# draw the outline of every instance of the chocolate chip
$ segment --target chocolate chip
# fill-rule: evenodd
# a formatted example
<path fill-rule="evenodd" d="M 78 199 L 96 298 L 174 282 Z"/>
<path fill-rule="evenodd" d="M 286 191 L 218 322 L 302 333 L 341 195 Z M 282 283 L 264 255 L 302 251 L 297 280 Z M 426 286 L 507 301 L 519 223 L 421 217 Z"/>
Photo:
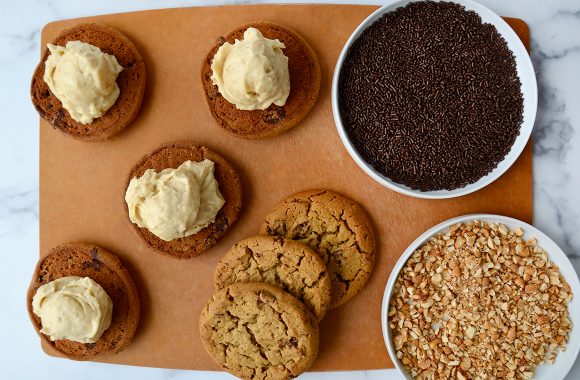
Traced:
<path fill-rule="evenodd" d="M 293 234 L 293 236 L 302 236 L 306 235 L 310 228 L 310 224 L 309 221 L 305 221 L 307 222 L 304 222 L 295 226 L 292 232 Z"/>
<path fill-rule="evenodd" d="M 262 118 L 266 123 L 274 125 L 284 120 L 285 116 L 285 112 L 284 108 L 280 108 L 275 106 L 271 106 L 271 109 L 267 109 L 263 114 Z"/>
<path fill-rule="evenodd" d="M 215 228 L 217 231 L 224 232 L 228 229 L 229 223 L 227 219 L 223 213 L 219 212 L 214 223 Z"/>
<path fill-rule="evenodd" d="M 215 43 L 218 47 L 222 45 L 226 42 L 226 39 L 222 36 L 221 36 L 217 38 Z"/>
<path fill-rule="evenodd" d="M 66 123 L 65 118 L 65 112 L 64 108 L 60 108 L 57 114 L 53 124 L 55 128 L 62 129 L 66 129 L 70 126 Z"/>
<path fill-rule="evenodd" d="M 86 261 L 82 263 L 82 269 L 85 270 L 92 269 L 96 271 L 100 271 L 102 269 L 102 265 L 104 265 L 99 261 L 94 259 L 90 261 Z"/>

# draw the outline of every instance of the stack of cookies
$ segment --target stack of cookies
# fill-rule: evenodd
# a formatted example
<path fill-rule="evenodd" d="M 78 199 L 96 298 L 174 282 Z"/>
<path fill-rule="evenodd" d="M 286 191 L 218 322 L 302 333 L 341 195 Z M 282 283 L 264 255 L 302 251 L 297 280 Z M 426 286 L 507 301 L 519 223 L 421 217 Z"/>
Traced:
<path fill-rule="evenodd" d="M 329 310 L 343 304 L 360 292 L 371 272 L 374 260 L 374 238 L 370 222 L 364 210 L 357 204 L 344 196 L 325 190 L 302 192 L 288 197 L 271 210 L 260 230 L 261 235 L 250 237 L 235 244 L 221 259 L 215 268 L 214 283 L 216 291 L 201 312 L 200 331 L 205 348 L 217 363 L 230 372 L 244 379 L 289 379 L 297 376 L 309 368 L 316 356 L 319 344 L 318 324 Z"/>

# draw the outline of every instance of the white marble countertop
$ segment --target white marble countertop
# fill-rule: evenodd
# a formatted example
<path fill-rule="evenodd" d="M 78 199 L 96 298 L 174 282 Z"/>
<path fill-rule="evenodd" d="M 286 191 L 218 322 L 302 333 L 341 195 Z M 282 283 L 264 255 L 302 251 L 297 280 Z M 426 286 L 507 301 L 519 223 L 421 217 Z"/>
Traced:
<path fill-rule="evenodd" d="M 259 3 L 263 1 L 201 1 L 155 0 L 94 1 L 55 0 L 2 0 L 0 4 L 0 101 L 3 121 L 0 127 L 0 163 L 4 164 L 0 183 L 0 284 L 4 294 L 0 317 L 0 379 L 25 379 L 40 378 L 44 380 L 69 378 L 86 379 L 122 378 L 159 379 L 230 379 L 230 375 L 219 373 L 155 369 L 72 361 L 48 357 L 40 349 L 39 340 L 28 319 L 24 299 L 29 280 L 38 257 L 38 117 L 29 99 L 29 82 L 39 55 L 40 29 L 48 22 L 61 19 L 110 13 L 170 7 L 232 3 Z M 570 257 L 576 269 L 580 269 L 580 133 L 580 0 L 478 0 L 498 14 L 522 18 L 529 24 L 532 38 L 532 60 L 538 75 L 540 100 L 534 135 L 534 224 L 555 240 Z M 395 371 L 377 371 L 305 374 L 303 379 L 400 379 Z M 580 379 L 580 360 L 566 379 Z M 354 1 L 326 1 L 343 4 Z M 370 4 L 381 4 L 381 1 L 366 1 Z"/>

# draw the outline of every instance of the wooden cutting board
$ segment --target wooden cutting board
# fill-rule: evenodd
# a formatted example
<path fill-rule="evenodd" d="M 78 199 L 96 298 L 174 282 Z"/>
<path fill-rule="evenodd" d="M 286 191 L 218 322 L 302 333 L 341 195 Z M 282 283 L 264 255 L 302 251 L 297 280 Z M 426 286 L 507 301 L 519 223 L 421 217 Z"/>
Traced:
<path fill-rule="evenodd" d="M 471 195 L 449 200 L 424 200 L 407 197 L 384 188 L 369 178 L 353 161 L 341 143 L 332 118 L 330 92 L 333 69 L 341 48 L 357 25 L 377 8 L 373 6 L 331 5 L 255 5 L 171 9 L 108 15 L 50 23 L 42 31 L 42 47 L 63 29 L 82 21 L 105 22 L 117 27 L 134 42 L 147 61 L 148 83 L 143 108 L 135 123 L 112 141 L 96 143 L 79 142 L 66 137 L 40 120 L 40 256 L 45 255 L 53 246 L 70 241 L 93 242 L 119 255 L 130 270 L 138 286 L 142 301 L 141 323 L 133 343 L 120 354 L 100 357 L 98 361 L 143 366 L 206 370 L 219 370 L 203 349 L 197 327 L 200 310 L 212 293 L 212 276 L 215 265 L 222 254 L 238 240 L 256 234 L 265 214 L 281 199 L 297 191 L 314 188 L 326 188 L 342 193 L 362 204 L 371 215 L 377 234 L 378 249 L 375 269 L 365 289 L 349 303 L 329 312 L 321 324 L 320 352 L 312 370 L 362 370 L 394 367 L 386 351 L 381 331 L 380 310 L 384 288 L 392 267 L 406 247 L 424 230 L 448 218 L 469 213 L 498 213 L 530 222 L 532 215 L 532 156 L 530 144 L 512 168 L 492 185 Z M 295 29 L 310 43 L 318 55 L 322 71 L 322 87 L 317 105 L 301 125 L 278 137 L 257 141 L 240 140 L 225 134 L 216 125 L 205 105 L 199 77 L 202 59 L 218 37 L 241 24 L 267 19 Z M 130 169 L 141 157 L 164 143 L 176 140 L 186 140 L 207 146 L 223 155 L 238 168 L 243 180 L 246 201 L 239 221 L 220 243 L 198 258 L 182 261 L 155 254 L 134 233 L 124 213 L 124 183 Z M 528 27 L 522 20 L 506 19 L 528 47 L 529 41 Z M 43 347 L 48 354 L 58 356 L 50 347 Z"/>

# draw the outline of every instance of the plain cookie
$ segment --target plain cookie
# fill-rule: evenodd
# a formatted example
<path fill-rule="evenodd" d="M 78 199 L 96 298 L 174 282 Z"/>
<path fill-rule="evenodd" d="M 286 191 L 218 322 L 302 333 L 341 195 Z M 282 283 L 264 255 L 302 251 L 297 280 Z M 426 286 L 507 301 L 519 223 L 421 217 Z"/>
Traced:
<path fill-rule="evenodd" d="M 210 356 L 227 371 L 243 379 L 271 379 L 281 380 L 294 378 L 309 368 L 317 355 L 319 344 L 319 332 L 316 318 L 300 301 L 274 285 L 250 282 L 233 284 L 215 293 L 202 310 L 199 328 L 203 344 Z"/>
<path fill-rule="evenodd" d="M 184 259 L 189 259 L 206 251 L 214 245 L 232 226 L 237 221 L 242 205 L 242 187 L 240 177 L 228 161 L 220 155 L 205 147 L 185 142 L 167 143 L 146 156 L 132 168 L 126 180 L 125 189 L 126 190 L 132 178 L 142 176 L 146 170 L 152 169 L 158 172 L 167 168 L 176 168 L 186 161 L 190 160 L 196 162 L 208 159 L 215 163 L 214 174 L 225 202 L 216 216 L 215 221 L 195 234 L 189 236 L 168 241 L 164 241 L 152 233 L 146 228 L 141 228 L 130 221 L 126 202 L 124 206 L 127 219 L 136 233 L 152 248 L 158 252 L 173 257 Z"/>
<path fill-rule="evenodd" d="M 267 235 L 278 235 L 304 243 L 320 254 L 324 261 L 331 278 L 331 286 L 332 298 L 330 307 L 334 308 L 340 306 L 359 293 L 369 278 L 374 262 L 375 247 L 374 236 L 369 218 L 366 213 L 358 204 L 343 196 L 326 190 L 315 190 L 301 192 L 287 198 L 280 203 L 266 216 L 266 220 L 260 230 L 260 234 Z"/>
<path fill-rule="evenodd" d="M 47 256 L 39 260 L 32 278 L 27 295 L 27 307 L 30 318 L 37 332 L 44 342 L 52 346 L 69 358 L 77 360 L 89 360 L 97 356 L 107 353 L 117 353 L 124 349 L 132 340 L 137 328 L 140 316 L 140 303 L 137 289 L 128 271 L 116 256 L 95 245 L 86 243 L 68 243 L 52 249 Z M 113 303 L 113 312 L 111 324 L 96 343 L 80 343 L 65 339 L 53 341 L 47 336 L 39 332 L 42 327 L 41 319 L 32 310 L 32 300 L 37 290 L 41 286 L 59 278 L 67 276 L 89 277 L 100 285 L 110 297 Z"/>
<path fill-rule="evenodd" d="M 319 321 L 323 318 L 330 306 L 331 294 L 330 290 L 331 284 L 330 277 L 322 260 L 315 252 L 305 245 L 291 240 L 287 240 L 281 237 L 263 236 L 255 236 L 243 240 L 235 244 L 220 260 L 216 267 L 214 274 L 214 282 L 216 290 L 222 289 L 230 284 L 242 282 L 266 282 L 280 287 L 303 302 L 313 313 Z"/>
<path fill-rule="evenodd" d="M 305 40 L 296 32 L 277 24 L 266 22 L 258 22 L 243 25 L 217 40 L 202 63 L 201 78 L 206 101 L 211 113 L 221 128 L 232 135 L 242 138 L 251 139 L 257 139 L 277 135 L 293 127 L 303 120 L 315 105 L 319 93 L 321 79 L 320 66 L 315 53 Z M 285 46 L 283 52 L 289 58 L 290 94 L 284 106 L 272 105 L 264 110 L 238 110 L 234 104 L 228 102 L 219 92 L 217 86 L 213 84 L 211 78 L 212 73 L 211 63 L 215 54 L 221 45 L 227 41 L 232 44 L 237 40 L 242 40 L 244 31 L 250 27 L 258 29 L 267 39 L 279 39 Z"/>
<path fill-rule="evenodd" d="M 68 112 L 57 97 L 53 95 L 43 78 L 46 60 L 50 53 L 46 46 L 41 60 L 34 72 L 31 84 L 31 95 L 32 101 L 40 116 L 46 120 L 56 129 L 73 138 L 86 141 L 99 141 L 108 139 L 125 129 L 135 119 L 140 109 L 146 88 L 146 69 L 144 60 L 135 46 L 129 39 L 116 29 L 108 25 L 97 23 L 83 23 L 63 31 L 51 44 L 65 46 L 67 42 L 77 40 L 96 46 L 105 53 L 114 55 L 123 68 L 116 81 L 121 93 L 116 101 L 102 117 L 95 119 L 91 124 L 83 124 L 72 119 Z"/>

